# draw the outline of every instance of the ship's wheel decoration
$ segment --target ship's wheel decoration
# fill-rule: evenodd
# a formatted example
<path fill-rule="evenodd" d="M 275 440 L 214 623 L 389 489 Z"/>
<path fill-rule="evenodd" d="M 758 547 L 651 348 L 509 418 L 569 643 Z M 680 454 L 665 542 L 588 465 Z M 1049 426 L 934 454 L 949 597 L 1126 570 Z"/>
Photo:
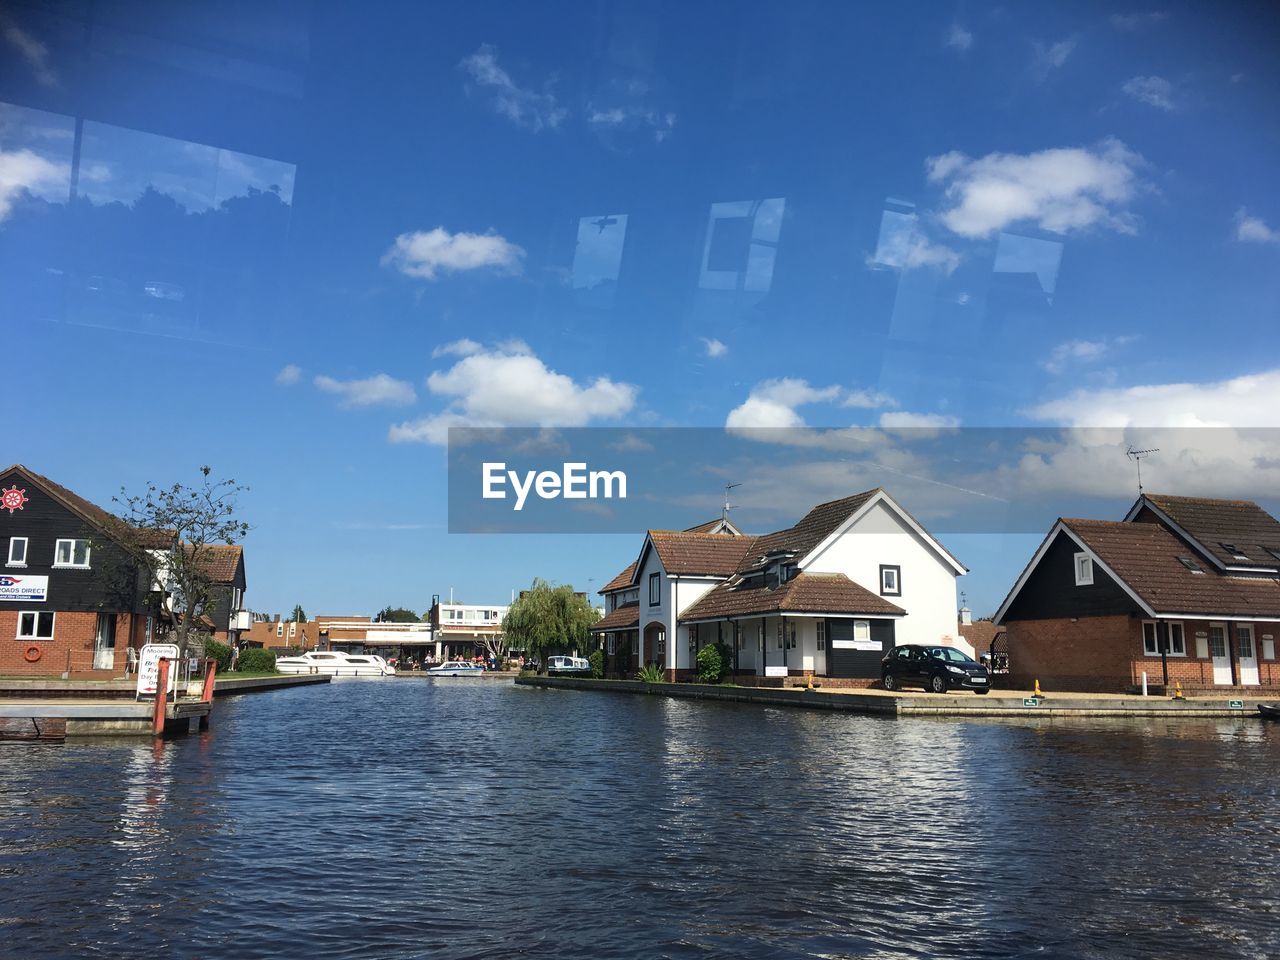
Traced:
<path fill-rule="evenodd" d="M 11 515 L 17 510 L 23 509 L 27 499 L 25 495 L 25 489 L 19 490 L 15 484 L 11 488 L 5 489 L 0 489 L 0 509 L 7 509 Z"/>

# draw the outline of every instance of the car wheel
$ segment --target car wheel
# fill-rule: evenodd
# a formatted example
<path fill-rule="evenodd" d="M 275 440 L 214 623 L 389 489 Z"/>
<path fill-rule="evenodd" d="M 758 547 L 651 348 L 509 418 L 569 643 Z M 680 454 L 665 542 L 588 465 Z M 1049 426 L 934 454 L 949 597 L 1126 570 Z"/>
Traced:
<path fill-rule="evenodd" d="M 932 692 L 941 694 L 947 692 L 948 686 L 946 678 L 941 674 L 934 674 L 930 679 L 929 688 Z"/>
<path fill-rule="evenodd" d="M 989 693 L 989 689 L 975 689 L 973 693 L 980 695 L 985 695 Z"/>
<path fill-rule="evenodd" d="M 883 675 L 883 688 L 886 690 L 894 690 L 896 686 L 896 680 L 892 674 L 887 673 Z"/>

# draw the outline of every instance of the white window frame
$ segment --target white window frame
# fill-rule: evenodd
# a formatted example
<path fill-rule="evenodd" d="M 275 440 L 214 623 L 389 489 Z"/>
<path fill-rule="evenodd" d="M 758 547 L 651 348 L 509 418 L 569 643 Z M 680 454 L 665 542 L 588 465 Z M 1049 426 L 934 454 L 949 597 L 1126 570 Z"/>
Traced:
<path fill-rule="evenodd" d="M 853 624 L 853 637 L 855 642 L 870 642 L 871 638 L 870 633 L 870 622 L 866 620 L 855 620 Z"/>
<path fill-rule="evenodd" d="M 786 626 L 786 650 L 793 650 L 798 648 L 798 631 L 795 622 L 788 622 Z"/>
<path fill-rule="evenodd" d="M 826 649 L 826 624 L 825 620 L 819 619 L 816 624 L 816 650 L 823 653 Z"/>
<path fill-rule="evenodd" d="M 233 587 L 232 606 L 233 610 L 239 610 L 242 602 L 242 593 L 239 587 Z"/>
<path fill-rule="evenodd" d="M 283 622 L 277 620 L 276 627 L 276 637 L 278 638 L 283 637 Z"/>
<path fill-rule="evenodd" d="M 23 610 L 18 612 L 17 625 L 17 640 L 52 640 L 56 632 L 56 611 Z M 48 635 L 41 635 L 39 631 L 39 624 L 41 616 L 48 616 L 50 625 Z M 33 618 L 33 629 L 31 633 L 23 633 L 23 619 L 28 616 Z"/>
<path fill-rule="evenodd" d="M 885 596 L 901 596 L 902 592 L 901 583 L 901 565 L 880 564 L 880 595 Z M 893 581 L 891 585 L 886 581 L 890 575 Z"/>
<path fill-rule="evenodd" d="M 82 538 L 60 538 L 55 541 L 54 568 L 85 569 L 90 568 L 91 550 L 90 540 Z M 83 563 L 74 563 L 77 543 L 84 543 L 85 558 Z M 62 543 L 70 544 L 69 554 L 71 562 L 60 562 L 59 557 Z"/>
<path fill-rule="evenodd" d="M 1167 621 L 1167 640 L 1168 644 L 1167 657 L 1186 657 L 1185 629 L 1182 621 Z M 1146 657 L 1160 657 L 1158 630 L 1158 622 L 1151 620 L 1143 620 L 1142 624 L 1143 638 L 1143 652 Z M 1152 634 L 1150 644 L 1148 644 L 1147 629 L 1150 625 Z M 1175 627 L 1177 636 L 1175 640 Z"/>
<path fill-rule="evenodd" d="M 616 634 L 606 634 L 606 653 L 610 656 L 616 655 Z"/>
<path fill-rule="evenodd" d="M 9 547 L 6 566 L 11 567 L 26 567 L 29 553 L 29 537 L 11 537 L 9 540 Z M 17 543 L 22 543 L 22 560 L 14 560 L 14 548 Z"/>
<path fill-rule="evenodd" d="M 1094 567 L 1093 560 L 1087 552 L 1076 552 L 1074 556 L 1074 577 L 1076 586 L 1094 585 Z"/>
<path fill-rule="evenodd" d="M 297 621 L 291 621 L 289 628 L 289 637 L 293 639 L 296 635 L 297 625 Z"/>

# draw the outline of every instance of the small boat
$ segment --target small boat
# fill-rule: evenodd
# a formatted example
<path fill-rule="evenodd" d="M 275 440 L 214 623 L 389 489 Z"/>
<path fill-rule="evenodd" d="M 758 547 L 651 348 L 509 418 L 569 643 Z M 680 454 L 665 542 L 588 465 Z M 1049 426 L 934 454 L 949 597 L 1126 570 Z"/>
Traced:
<path fill-rule="evenodd" d="M 591 668 L 589 661 L 584 658 L 568 656 L 553 656 L 548 660 L 547 674 L 574 674 L 591 673 Z"/>
<path fill-rule="evenodd" d="M 484 667 L 463 661 L 447 661 L 441 664 L 427 669 L 426 674 L 433 676 L 443 676 L 456 677 L 475 676 L 483 674 Z"/>
<path fill-rule="evenodd" d="M 372 677 L 393 676 L 396 671 L 379 655 L 353 655 L 338 651 L 311 651 L 298 656 L 277 658 L 276 669 L 284 674 L 319 674 L 337 677 Z"/>
<path fill-rule="evenodd" d="M 1258 704 L 1258 709 L 1262 718 L 1266 720 L 1280 720 L 1280 704 Z"/>

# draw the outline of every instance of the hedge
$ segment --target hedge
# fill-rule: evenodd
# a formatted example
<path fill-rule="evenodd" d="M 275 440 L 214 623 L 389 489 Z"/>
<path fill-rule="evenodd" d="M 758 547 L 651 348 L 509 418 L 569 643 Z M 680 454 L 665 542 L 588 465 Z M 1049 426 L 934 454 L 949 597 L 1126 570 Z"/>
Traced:
<path fill-rule="evenodd" d="M 272 650 L 255 648 L 249 648 L 241 651 L 237 662 L 237 672 L 260 672 L 271 673 L 276 671 L 276 652 Z"/>

